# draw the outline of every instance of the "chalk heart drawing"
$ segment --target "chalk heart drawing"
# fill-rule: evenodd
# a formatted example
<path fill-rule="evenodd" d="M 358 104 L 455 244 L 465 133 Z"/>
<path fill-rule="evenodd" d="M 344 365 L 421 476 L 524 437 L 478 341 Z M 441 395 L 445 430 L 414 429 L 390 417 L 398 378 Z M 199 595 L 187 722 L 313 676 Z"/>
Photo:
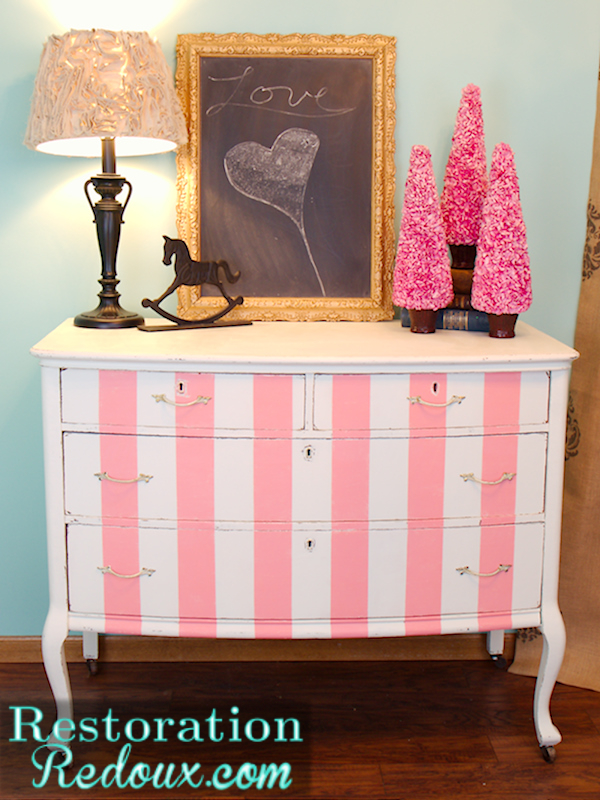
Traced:
<path fill-rule="evenodd" d="M 240 142 L 227 152 L 224 159 L 224 168 L 230 184 L 242 195 L 270 206 L 285 214 L 296 224 L 301 235 L 323 296 L 326 292 L 307 239 L 304 220 L 304 202 L 307 185 L 320 144 L 319 138 L 314 132 L 299 128 L 290 128 L 278 135 L 272 147 L 268 148 L 254 141 Z"/>

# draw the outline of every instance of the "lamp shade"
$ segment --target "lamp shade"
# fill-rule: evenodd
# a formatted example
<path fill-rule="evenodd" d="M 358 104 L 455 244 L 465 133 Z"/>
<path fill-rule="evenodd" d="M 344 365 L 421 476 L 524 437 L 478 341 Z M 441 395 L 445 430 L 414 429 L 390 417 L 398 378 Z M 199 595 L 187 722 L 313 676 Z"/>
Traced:
<path fill-rule="evenodd" d="M 175 91 L 171 72 L 160 47 L 146 32 L 94 30 L 72 30 L 60 36 L 50 36 L 44 47 L 36 80 L 25 141 L 27 147 L 58 155 L 99 156 L 101 139 L 117 138 L 119 155 L 143 155 L 171 150 L 187 141 L 186 125 Z"/>

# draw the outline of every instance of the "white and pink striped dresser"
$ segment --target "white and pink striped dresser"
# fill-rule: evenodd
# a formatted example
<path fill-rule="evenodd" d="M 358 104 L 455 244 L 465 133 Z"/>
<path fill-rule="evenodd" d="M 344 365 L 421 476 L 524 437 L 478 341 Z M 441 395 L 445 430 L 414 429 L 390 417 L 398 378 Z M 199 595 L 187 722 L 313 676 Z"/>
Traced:
<path fill-rule="evenodd" d="M 557 603 L 561 505 L 568 375 L 574 351 L 521 322 L 513 340 L 495 340 L 482 333 L 439 331 L 430 336 L 414 335 L 397 323 L 256 323 L 251 326 L 158 333 L 80 329 L 67 321 L 31 350 L 42 364 L 51 606 L 43 635 L 44 661 L 62 717 L 71 714 L 71 695 L 62 652 L 67 631 L 195 637 L 295 638 L 404 636 L 542 627 L 547 648 L 537 685 L 535 713 L 539 744 L 547 749 L 561 739 L 549 716 L 549 702 L 564 649 L 564 630 Z"/>

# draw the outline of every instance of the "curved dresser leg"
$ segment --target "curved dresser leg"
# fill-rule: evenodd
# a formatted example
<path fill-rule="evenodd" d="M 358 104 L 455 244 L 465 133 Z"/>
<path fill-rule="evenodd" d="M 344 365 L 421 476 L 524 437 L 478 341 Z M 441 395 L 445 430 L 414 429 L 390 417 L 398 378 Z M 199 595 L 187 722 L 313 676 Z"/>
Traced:
<path fill-rule="evenodd" d="M 550 702 L 552 694 L 564 655 L 566 638 L 564 622 L 561 613 L 557 608 L 550 613 L 545 611 L 543 617 L 543 624 L 540 629 L 543 637 L 543 650 L 534 695 L 534 721 L 539 744 L 547 761 L 554 761 L 554 756 L 553 746 L 559 743 L 562 737 L 560 733 L 553 723 L 550 714 Z"/>
<path fill-rule="evenodd" d="M 57 719 L 73 719 L 73 711 L 72 696 L 69 675 L 65 657 L 64 646 L 68 631 L 67 619 L 64 611 L 51 609 L 47 616 L 42 635 L 42 649 L 43 661 L 46 673 L 55 702 L 57 715 Z M 48 746 L 55 744 L 65 744 L 52 737 L 48 740 Z"/>

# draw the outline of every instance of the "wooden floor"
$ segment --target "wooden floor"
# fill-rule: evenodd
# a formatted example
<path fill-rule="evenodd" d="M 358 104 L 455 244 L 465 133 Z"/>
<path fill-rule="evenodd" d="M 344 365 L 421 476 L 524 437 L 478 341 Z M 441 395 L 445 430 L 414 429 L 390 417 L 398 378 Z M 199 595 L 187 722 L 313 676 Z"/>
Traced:
<path fill-rule="evenodd" d="M 554 765 L 542 761 L 531 720 L 533 681 L 498 669 L 490 662 L 447 662 L 333 662 L 104 664 L 96 677 L 89 677 L 84 664 L 70 664 L 77 716 L 98 719 L 100 736 L 95 743 L 74 743 L 74 766 L 61 774 L 71 783 L 86 764 L 93 764 L 98 772 L 117 760 L 125 743 L 125 722 L 134 718 L 147 720 L 152 731 L 145 741 L 134 742 L 120 777 L 124 782 L 135 763 L 147 763 L 147 776 L 153 775 L 159 763 L 174 763 L 172 780 L 181 774 L 182 763 L 203 765 L 189 776 L 196 783 L 202 774 L 205 782 L 198 788 L 117 788 L 59 789 L 56 769 L 41 789 L 31 785 L 43 775 L 31 764 L 36 742 L 8 742 L 14 735 L 14 715 L 9 706 L 33 706 L 43 711 L 42 733 L 52 721 L 53 706 L 41 664 L 0 664 L 0 799 L 7 800 L 26 798 L 170 798 L 259 797 L 401 799 L 409 800 L 491 798 L 518 800 L 573 800 L 600 797 L 600 694 L 558 685 L 553 698 L 553 719 L 564 735 Z M 205 785 L 220 764 L 231 764 L 233 777 L 245 761 L 253 765 L 290 763 L 292 783 L 288 788 L 216 790 Z M 276 718 L 299 720 L 302 741 L 274 742 Z M 198 720 L 203 741 L 180 743 L 175 736 L 184 717 Z M 103 721 L 110 708 L 115 719 L 113 734 L 121 733 L 120 741 L 105 742 Z M 266 729 L 259 720 L 270 722 L 271 735 L 262 743 L 244 739 L 244 725 L 254 719 L 249 731 L 257 739 Z M 175 725 L 164 724 L 166 742 L 157 742 L 157 718 L 173 718 Z M 139 720 L 128 727 L 132 738 L 141 739 L 146 731 Z M 215 708 L 213 738 L 223 733 L 223 741 L 211 742 L 208 718 Z M 242 742 L 229 741 L 236 738 L 229 718 L 238 720 Z M 44 748 L 36 757 L 43 765 L 48 751 Z M 24 721 L 32 720 L 32 712 L 22 711 Z M 22 728 L 30 740 L 31 728 Z M 246 766 L 246 779 L 254 773 Z"/>

